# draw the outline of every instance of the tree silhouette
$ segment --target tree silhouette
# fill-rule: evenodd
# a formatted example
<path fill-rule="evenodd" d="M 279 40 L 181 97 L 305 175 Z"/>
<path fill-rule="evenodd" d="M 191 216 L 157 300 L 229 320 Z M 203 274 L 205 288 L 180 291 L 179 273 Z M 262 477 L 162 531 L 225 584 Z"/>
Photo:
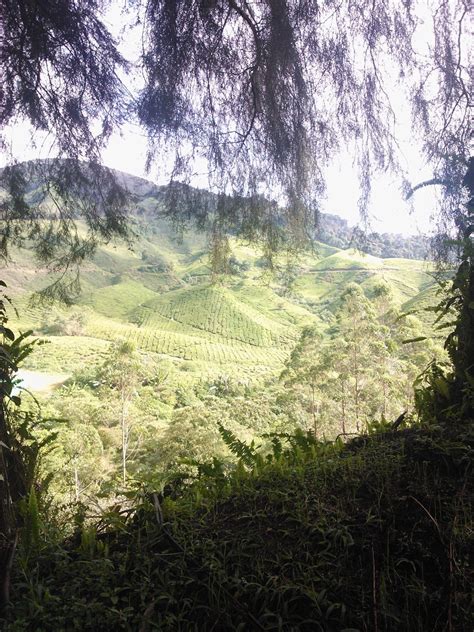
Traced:
<path fill-rule="evenodd" d="M 354 150 L 362 182 L 361 210 L 367 206 L 374 169 L 400 169 L 397 159 L 396 119 L 400 93 L 411 108 L 413 126 L 423 138 L 425 154 L 433 166 L 433 182 L 441 182 L 451 203 L 444 206 L 444 218 L 450 222 L 465 213 L 459 201 L 467 160 L 469 90 L 465 40 L 468 0 L 424 2 L 411 0 L 401 3 L 390 0 L 341 2 L 306 0 L 157 0 L 124 2 L 143 26 L 143 50 L 139 64 L 146 83 L 138 96 L 128 94 L 117 74 L 127 67 L 101 17 L 106 2 L 61 0 L 46 3 L 6 0 L 0 9 L 0 24 L 4 32 L 0 52 L 5 79 L 0 95 L 1 128 L 19 116 L 27 119 L 35 129 L 47 130 L 55 140 L 59 156 L 71 158 L 76 178 L 80 158 L 90 160 L 105 179 L 111 176 L 99 169 L 100 153 L 109 136 L 128 117 L 136 115 L 149 136 L 149 164 L 165 152 L 174 158 L 173 179 L 190 177 L 197 164 L 207 163 L 210 185 L 222 193 L 239 193 L 238 205 L 230 196 L 212 202 L 181 187 L 167 198 L 168 210 L 179 216 L 208 215 L 223 228 L 236 224 L 243 234 L 274 243 L 274 226 L 284 219 L 288 234 L 300 244 L 318 209 L 314 203 L 324 186 L 323 169 L 333 154 L 348 145 Z M 92 228 L 107 237 L 124 223 L 113 224 L 126 200 L 117 195 L 86 195 L 84 185 L 81 200 L 88 199 L 84 213 Z M 22 204 L 21 188 L 9 181 L 9 189 L 17 192 L 9 205 L 3 202 L 3 219 L 29 216 Z M 54 190 L 68 191 L 57 183 L 68 181 L 68 168 L 56 176 Z M 427 43 L 412 43 L 421 28 Z M 264 197 L 269 193 L 278 201 L 283 211 Z M 11 227 L 7 237 L 11 240 L 16 232 Z M 99 184 L 92 178 L 90 192 Z"/>

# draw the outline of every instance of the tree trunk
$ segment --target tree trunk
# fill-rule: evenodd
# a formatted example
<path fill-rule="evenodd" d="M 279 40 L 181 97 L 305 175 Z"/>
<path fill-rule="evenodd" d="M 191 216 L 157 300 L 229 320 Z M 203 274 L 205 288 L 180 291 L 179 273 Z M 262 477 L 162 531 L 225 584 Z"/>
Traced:
<path fill-rule="evenodd" d="M 80 494 L 79 489 L 79 480 L 77 464 L 74 464 L 74 474 L 75 494 L 75 499 L 78 503 Z"/>
<path fill-rule="evenodd" d="M 354 367 L 353 365 L 354 373 L 355 384 L 354 395 L 355 413 L 356 423 L 356 429 L 358 433 L 360 430 L 360 425 L 359 418 L 360 414 L 359 395 L 359 363 L 358 346 L 357 342 L 354 342 L 353 347 L 353 359 Z M 354 336 L 356 335 L 354 332 Z"/>
<path fill-rule="evenodd" d="M 312 399 L 312 408 L 313 426 L 315 439 L 317 439 L 317 414 L 315 398 L 315 385 L 311 383 Z"/>
<path fill-rule="evenodd" d="M 126 464 L 127 450 L 126 427 L 126 422 L 124 413 L 122 412 L 121 426 L 122 434 L 122 481 L 125 486 L 126 480 Z"/>
<path fill-rule="evenodd" d="M 127 413 L 127 402 L 125 397 L 122 392 L 121 413 L 121 423 L 122 445 L 122 481 L 125 486 L 126 480 L 126 464 L 127 458 L 129 437 L 129 433 Z"/>
<path fill-rule="evenodd" d="M 342 400 L 341 404 L 342 408 L 342 431 L 343 435 L 346 435 L 346 417 L 345 396 L 345 384 L 343 381 L 342 386 Z"/>
<path fill-rule="evenodd" d="M 355 405 L 356 428 L 357 432 L 361 431 L 360 430 L 359 413 L 360 415 L 359 406 L 359 385 L 358 372 L 356 372 L 355 375 L 355 394 L 354 392 Z"/>

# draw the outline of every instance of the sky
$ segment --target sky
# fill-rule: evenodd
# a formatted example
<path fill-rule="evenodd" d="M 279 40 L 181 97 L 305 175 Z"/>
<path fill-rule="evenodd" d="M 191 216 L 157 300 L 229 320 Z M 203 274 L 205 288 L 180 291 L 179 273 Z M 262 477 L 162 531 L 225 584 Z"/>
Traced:
<path fill-rule="evenodd" d="M 411 201 L 407 202 L 402 195 L 400 178 L 394 174 L 386 173 L 376 177 L 372 184 L 372 196 L 369 213 L 369 229 L 379 232 L 398 233 L 408 235 L 427 234 L 433 230 L 433 221 L 432 216 L 437 206 L 436 192 L 433 187 L 427 187 L 416 192 Z M 336 157 L 326 170 L 326 193 L 324 198 L 319 201 L 321 212 L 334 214 L 346 219 L 351 227 L 360 224 L 358 200 L 360 194 L 357 170 L 349 155 Z M 167 184 L 167 174 L 159 174 L 156 169 L 147 174 L 145 168 L 147 144 L 146 135 L 137 125 L 126 124 L 119 133 L 115 133 L 103 153 L 103 164 L 115 169 L 154 181 L 158 184 Z M 11 142 L 12 153 L 18 161 L 49 157 L 50 144 L 47 140 L 43 143 L 36 133 L 34 143 L 31 138 L 31 130 L 23 123 L 10 128 L 8 135 Z M 410 181 L 415 184 L 432 177 L 428 167 L 424 166 L 417 150 L 412 148 L 406 157 L 408 174 L 412 176 Z M 206 187 L 205 173 L 197 176 L 192 182 L 195 186 Z M 8 163 L 7 157 L 0 158 L 0 167 Z"/>
<path fill-rule="evenodd" d="M 372 197 L 369 209 L 369 230 L 380 232 L 401 233 L 406 235 L 429 234 L 434 228 L 433 215 L 437 206 L 436 190 L 432 187 L 426 187 L 416 193 L 410 203 L 404 200 L 399 177 L 393 174 L 385 173 L 378 176 L 372 181 Z M 358 204 L 359 186 L 356 168 L 349 153 L 336 156 L 325 170 L 326 196 L 319 201 L 320 211 L 338 215 L 348 221 L 351 226 L 360 224 Z M 167 183 L 167 174 L 161 174 L 152 169 L 148 175 L 145 170 L 147 143 L 145 132 L 136 124 L 126 123 L 121 130 L 113 135 L 103 153 L 104 165 L 162 184 Z M 429 167 L 423 163 L 420 148 L 414 143 L 408 123 L 409 117 L 402 98 L 395 98 L 395 110 L 397 114 L 402 163 L 409 181 L 414 185 L 432 177 Z M 36 135 L 33 143 L 31 131 L 24 123 L 19 122 L 8 130 L 13 155 L 18 161 L 50 156 L 50 143 L 47 138 Z M 137 59 L 139 53 L 141 33 L 138 28 L 123 29 L 124 20 L 120 2 L 113 2 L 104 18 L 113 33 L 121 39 L 121 51 L 129 59 Z M 190 183 L 202 187 L 206 186 L 205 173 L 199 175 Z M 4 155 L 0 160 L 0 166 L 4 166 L 8 159 Z M 423 38 L 423 28 L 418 36 Z"/>
<path fill-rule="evenodd" d="M 433 229 L 433 222 L 430 218 L 436 207 L 436 193 L 430 186 L 418 191 L 410 203 L 405 200 L 401 190 L 401 183 L 398 176 L 391 174 L 382 174 L 372 182 L 373 190 L 370 208 L 370 228 L 378 232 L 400 233 L 410 235 L 425 234 Z M 348 221 L 350 225 L 360 224 L 358 202 L 360 191 L 357 171 L 349 156 L 339 156 L 326 168 L 326 194 L 324 199 L 320 201 L 321 211 L 338 215 Z M 165 184 L 167 180 L 152 170 L 148 175 L 144 171 L 146 148 L 146 138 L 140 130 L 133 126 L 128 126 L 121 136 L 115 134 L 103 155 L 105 164 L 113 168 L 155 181 L 159 184 Z M 413 185 L 433 176 L 428 167 L 424 167 L 418 151 L 412 149 L 407 157 L 407 164 L 417 165 L 406 171 L 411 172 Z M 205 186 L 205 175 L 201 178 L 197 177 L 194 182 L 198 186 Z"/>

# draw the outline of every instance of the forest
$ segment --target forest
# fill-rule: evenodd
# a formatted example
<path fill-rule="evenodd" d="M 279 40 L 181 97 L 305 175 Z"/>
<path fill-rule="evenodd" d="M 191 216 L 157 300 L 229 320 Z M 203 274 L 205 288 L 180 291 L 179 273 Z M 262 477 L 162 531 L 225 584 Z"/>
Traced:
<path fill-rule="evenodd" d="M 45 270 L 42 277 L 28 249 L 12 254 L 16 263 L 3 274 L 20 313 L 15 324 L 21 331 L 31 331 L 42 343 L 21 363 L 24 370 L 59 376 L 64 386 L 46 394 L 41 405 L 42 416 L 49 418 L 48 432 L 57 431 L 59 448 L 44 464 L 46 474 L 64 472 L 50 487 L 59 486 L 64 501 L 80 500 L 85 489 L 87 498 L 121 482 L 155 479 L 160 486 L 174 467 L 177 473 L 186 469 L 179 459 L 233 458 L 219 434 L 219 423 L 246 441 L 258 440 L 261 433 L 311 431 L 320 439 L 359 432 L 376 419 L 394 420 L 402 411 L 414 411 L 413 383 L 429 362 L 447 360 L 441 333 L 429 323 L 443 277 L 430 262 L 375 258 L 353 250 L 339 250 L 319 242 L 316 253 L 301 254 L 269 276 L 258 251 L 233 240 L 227 271 L 213 270 L 204 236 L 190 232 L 178 243 L 171 228 L 154 217 L 150 196 L 145 197 L 136 212 L 134 251 L 102 247 L 81 272 L 82 293 L 72 305 L 31 306 L 31 297 L 51 281 Z M 424 344 L 409 341 L 425 337 Z"/>
<path fill-rule="evenodd" d="M 470 157 L 468 7 L 467 2 L 342 2 L 303 0 L 125 0 L 118 2 L 56 0 L 47 3 L 7 0 L 0 9 L 1 118 L 0 239 L 0 628 L 5 631 L 116 630 L 449 631 L 472 630 L 474 335 L 474 158 Z M 417 237 L 373 231 L 370 219 L 376 182 L 390 172 L 409 203 L 427 189 L 439 192 L 430 234 Z M 359 225 L 321 210 L 331 161 L 345 152 L 359 171 Z M 133 127 L 141 128 L 147 151 L 143 178 L 105 166 L 109 144 Z M 406 168 L 402 137 L 405 123 L 428 168 L 418 181 Z M 27 134 L 34 157 L 17 155 L 18 141 Z"/>

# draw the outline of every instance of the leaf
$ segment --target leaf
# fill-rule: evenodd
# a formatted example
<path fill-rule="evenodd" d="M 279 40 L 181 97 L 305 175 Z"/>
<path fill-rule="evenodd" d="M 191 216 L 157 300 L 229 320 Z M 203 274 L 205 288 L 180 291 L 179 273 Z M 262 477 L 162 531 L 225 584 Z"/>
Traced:
<path fill-rule="evenodd" d="M 410 311 L 402 312 L 395 320 L 395 322 L 397 322 L 406 317 L 411 315 L 419 313 L 421 310 L 419 307 L 418 309 L 408 310 Z"/>
<path fill-rule="evenodd" d="M 474 376 L 471 376 L 466 370 L 465 375 L 467 380 L 470 385 L 470 386 L 474 388 Z"/>
<path fill-rule="evenodd" d="M 447 399 L 449 398 L 449 385 L 447 381 L 442 377 L 438 377 L 434 380 L 434 384 L 438 391 L 442 395 Z"/>
<path fill-rule="evenodd" d="M 248 466 L 250 467 L 255 464 L 257 456 L 252 442 L 250 446 L 240 440 L 229 430 L 223 427 L 222 424 L 218 423 L 218 430 L 224 442 L 234 455 L 238 457 Z"/>
<path fill-rule="evenodd" d="M 449 321 L 451 322 L 444 323 L 436 327 L 436 330 L 440 330 L 445 329 L 450 327 L 454 327 L 456 325 L 456 321 Z"/>
<path fill-rule="evenodd" d="M 0 327 L 0 333 L 1 333 L 8 339 L 12 341 L 14 341 L 15 340 L 15 336 L 12 330 L 8 328 L 1 326 Z"/>
<path fill-rule="evenodd" d="M 420 336 L 415 338 L 404 340 L 403 339 L 402 344 L 406 344 L 424 341 L 424 340 L 428 340 L 426 336 Z"/>

